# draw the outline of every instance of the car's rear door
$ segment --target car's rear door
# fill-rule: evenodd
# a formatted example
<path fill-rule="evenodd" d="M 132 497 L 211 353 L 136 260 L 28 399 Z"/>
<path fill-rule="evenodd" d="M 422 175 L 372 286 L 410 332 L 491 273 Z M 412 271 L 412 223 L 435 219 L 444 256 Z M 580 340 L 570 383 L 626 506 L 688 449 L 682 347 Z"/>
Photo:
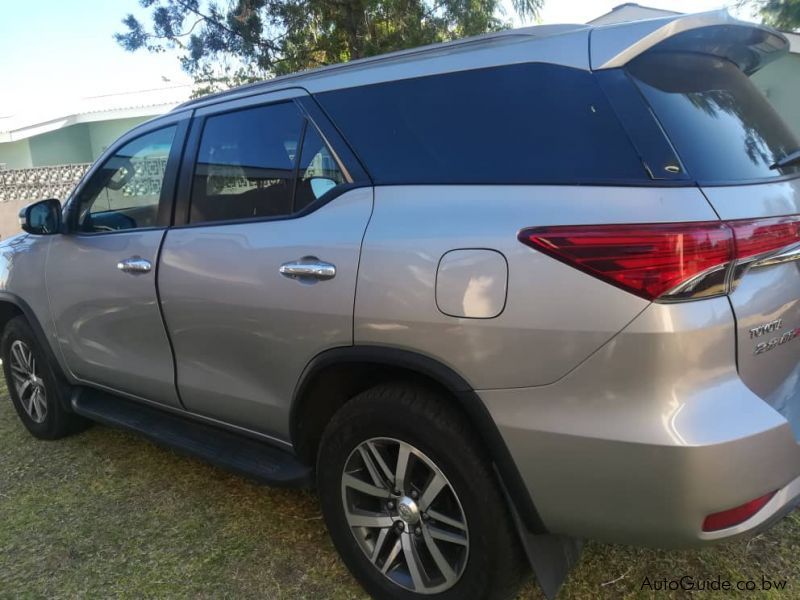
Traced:
<path fill-rule="evenodd" d="M 800 141 L 741 69 L 726 59 L 706 55 L 670 52 L 641 57 L 627 67 L 665 128 L 687 168 L 721 219 L 727 223 L 735 237 L 736 268 L 731 274 L 729 299 L 736 319 L 738 368 L 744 383 L 788 419 L 800 438 L 800 163 L 780 165 L 780 161 L 800 149 Z"/>
<path fill-rule="evenodd" d="M 53 237 L 47 257 L 45 279 L 60 350 L 70 371 L 80 381 L 159 403 L 180 407 L 175 387 L 172 354 L 159 308 L 156 284 L 156 269 L 160 247 L 170 221 L 175 177 L 188 121 L 188 113 L 169 116 L 123 137 L 91 171 L 73 195 L 66 212 L 69 232 Z"/>
<path fill-rule="evenodd" d="M 178 389 L 184 405 L 190 411 L 281 439 L 288 439 L 288 413 L 293 391 L 305 366 L 323 349 L 352 344 L 354 295 L 361 243 L 372 208 L 372 190 L 361 168 L 303 90 L 294 89 L 197 108 L 180 176 L 175 226 L 165 237 L 158 277 L 162 307 L 175 354 Z"/>

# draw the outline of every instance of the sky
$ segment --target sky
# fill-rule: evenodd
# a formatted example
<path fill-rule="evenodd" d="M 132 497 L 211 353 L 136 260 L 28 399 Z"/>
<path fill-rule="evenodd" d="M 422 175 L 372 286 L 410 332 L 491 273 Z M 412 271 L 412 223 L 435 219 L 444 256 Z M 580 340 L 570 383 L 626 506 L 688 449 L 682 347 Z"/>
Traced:
<path fill-rule="evenodd" d="M 67 103 L 75 98 L 146 89 L 189 82 L 189 78 L 182 72 L 175 53 L 155 55 L 142 50 L 132 54 L 121 49 L 112 37 L 115 32 L 123 31 L 121 20 L 128 13 L 146 16 L 136 0 L 0 0 L 0 117 L 26 112 L 57 103 Z M 540 19 L 544 23 L 583 23 L 608 11 L 625 0 L 546 0 Z M 640 0 L 640 4 L 682 12 L 695 12 L 719 8 L 734 0 Z M 533 24 L 516 21 L 518 25 Z"/>

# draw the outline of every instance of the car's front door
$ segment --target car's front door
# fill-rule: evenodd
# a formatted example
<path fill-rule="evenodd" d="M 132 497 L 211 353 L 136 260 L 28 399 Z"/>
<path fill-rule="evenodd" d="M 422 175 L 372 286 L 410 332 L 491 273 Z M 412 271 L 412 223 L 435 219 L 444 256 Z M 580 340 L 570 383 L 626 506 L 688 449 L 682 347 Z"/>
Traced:
<path fill-rule="evenodd" d="M 326 125 L 289 91 L 197 109 L 181 173 L 175 225 L 166 235 L 157 279 L 163 311 L 176 356 L 177 384 L 187 410 L 286 440 L 292 392 L 304 368 L 316 354 L 328 348 L 352 344 L 354 294 L 361 242 L 372 208 L 372 189 L 332 127 Z M 178 226 L 179 214 L 186 223 Z"/>
<path fill-rule="evenodd" d="M 96 166 L 73 195 L 66 211 L 67 233 L 53 238 L 46 261 L 46 281 L 50 304 L 61 352 L 69 369 L 78 380 L 156 402 L 180 407 L 175 387 L 173 358 L 158 304 L 156 277 L 159 250 L 171 217 L 171 204 L 174 194 L 174 176 L 188 119 L 177 117 L 143 131 L 139 130 L 123 138 L 115 150 Z"/>

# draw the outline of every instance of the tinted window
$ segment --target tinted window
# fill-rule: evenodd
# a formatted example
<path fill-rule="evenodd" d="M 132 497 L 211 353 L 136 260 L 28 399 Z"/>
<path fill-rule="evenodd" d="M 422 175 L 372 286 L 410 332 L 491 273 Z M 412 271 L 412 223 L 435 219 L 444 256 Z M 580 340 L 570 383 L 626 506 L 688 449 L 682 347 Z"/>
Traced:
<path fill-rule="evenodd" d="M 304 137 L 299 169 L 299 177 L 296 190 L 295 207 L 296 211 L 302 210 L 310 204 L 319 199 L 329 191 L 344 183 L 345 179 L 339 167 L 332 154 L 313 125 L 309 124 Z"/>
<path fill-rule="evenodd" d="M 78 214 L 78 230 L 85 232 L 103 232 L 157 226 L 158 209 L 168 158 L 176 130 L 174 126 L 146 134 L 130 142 L 114 153 L 91 178 L 80 192 Z"/>
<path fill-rule="evenodd" d="M 404 80 L 320 94 L 319 101 L 340 128 L 377 183 L 574 183 L 648 179 L 646 172 L 591 72 L 544 64 L 523 64 Z"/>
<path fill-rule="evenodd" d="M 632 63 L 628 70 L 637 82 L 672 141 L 692 177 L 704 182 L 727 182 L 761 179 L 800 172 L 797 166 L 774 170 L 770 168 L 777 160 L 800 148 L 800 143 L 763 95 L 733 63 L 715 57 L 692 54 L 663 53 L 643 56 Z"/>
<path fill-rule="evenodd" d="M 305 121 L 293 103 L 283 103 L 212 116 L 206 120 L 201 139 L 192 189 L 190 219 L 193 223 L 211 221 L 246 219 L 287 215 L 292 213 L 292 203 L 295 161 Z"/>

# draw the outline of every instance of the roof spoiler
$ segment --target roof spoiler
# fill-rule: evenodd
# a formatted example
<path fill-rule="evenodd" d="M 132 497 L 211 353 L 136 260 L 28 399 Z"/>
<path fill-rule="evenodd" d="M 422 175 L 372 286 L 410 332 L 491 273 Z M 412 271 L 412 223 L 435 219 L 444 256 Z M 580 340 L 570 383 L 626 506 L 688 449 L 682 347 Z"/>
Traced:
<path fill-rule="evenodd" d="M 789 40 L 779 32 L 764 26 L 735 19 L 725 10 L 685 15 L 681 15 L 596 27 L 591 32 L 590 53 L 592 69 L 596 70 L 622 67 L 637 57 L 649 51 L 678 51 L 708 54 L 731 60 L 744 72 L 750 75 L 789 51 Z"/>

